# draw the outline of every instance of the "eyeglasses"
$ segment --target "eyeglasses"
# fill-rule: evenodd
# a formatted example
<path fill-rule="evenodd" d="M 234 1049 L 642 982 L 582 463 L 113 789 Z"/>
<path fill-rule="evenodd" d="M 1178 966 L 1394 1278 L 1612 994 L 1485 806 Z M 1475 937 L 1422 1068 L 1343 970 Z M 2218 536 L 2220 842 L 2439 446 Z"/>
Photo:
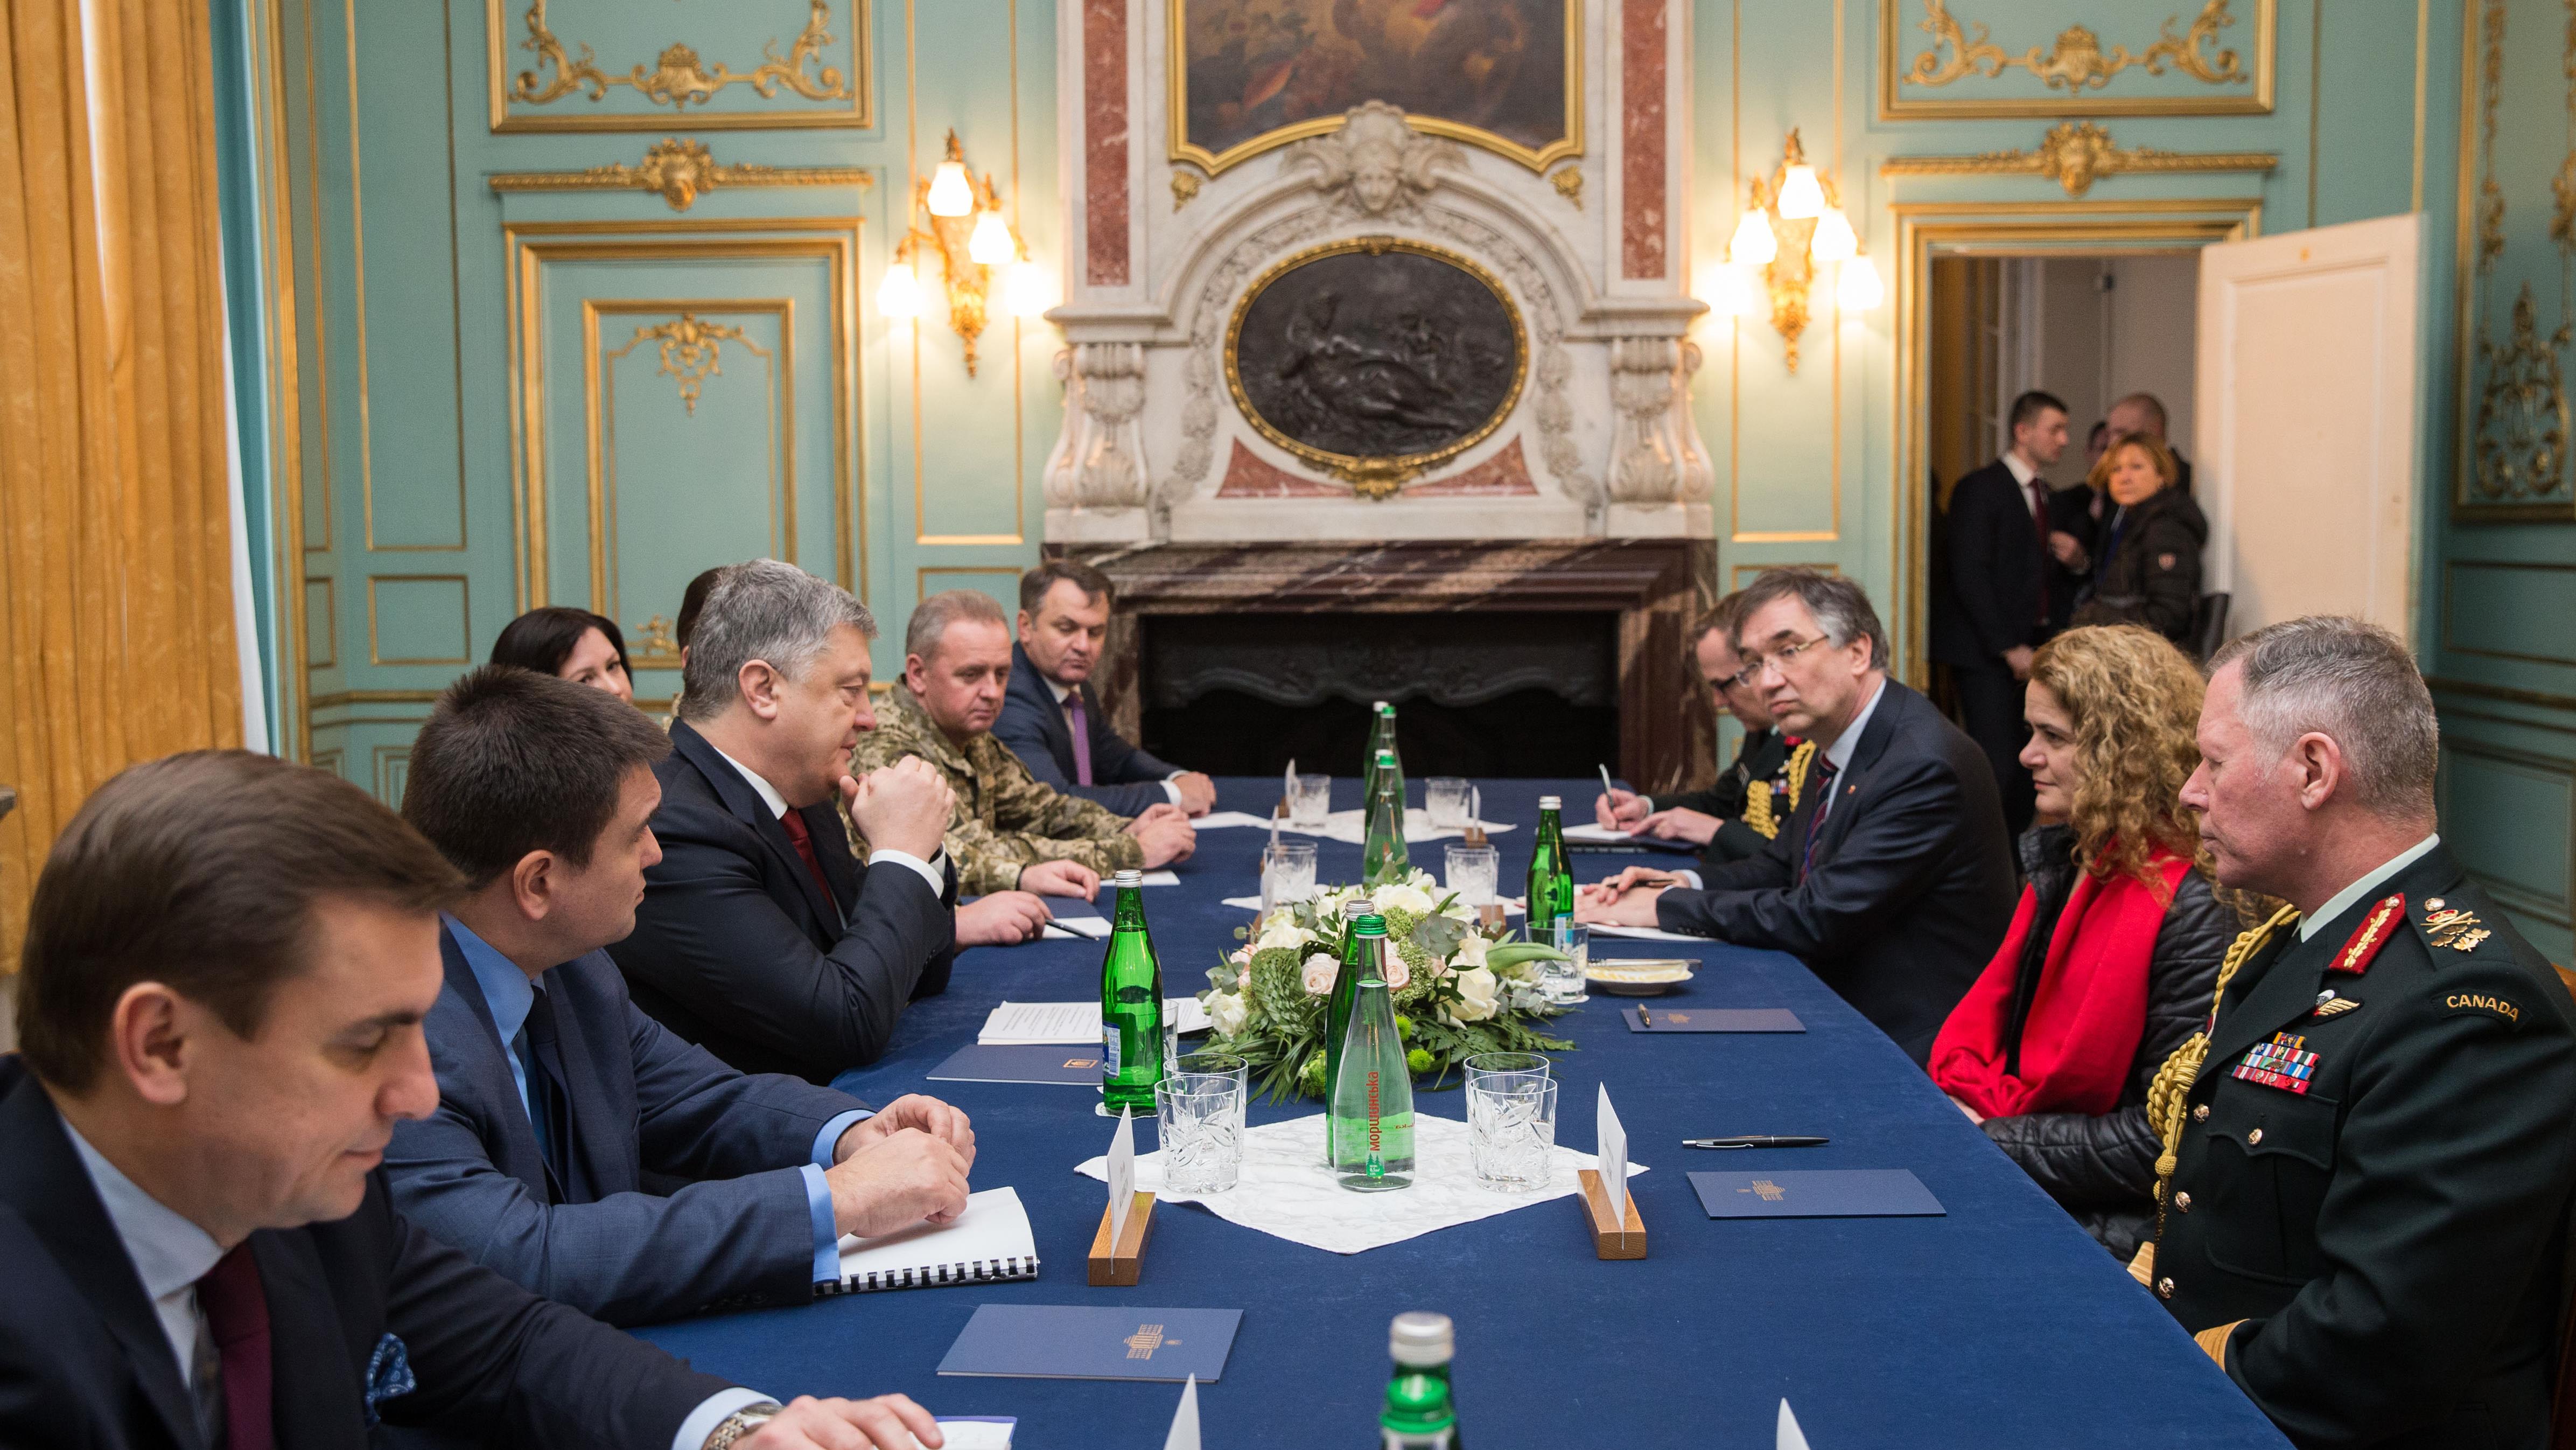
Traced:
<path fill-rule="evenodd" d="M 1776 668 L 1785 675 L 1789 662 L 1802 653 L 1829 642 L 1828 637 L 1820 636 L 1815 638 L 1785 646 L 1767 655 L 1758 652 L 1739 656 L 1745 661 L 1743 669 L 1730 678 L 1730 683 L 1750 688 L 1766 667 Z"/>

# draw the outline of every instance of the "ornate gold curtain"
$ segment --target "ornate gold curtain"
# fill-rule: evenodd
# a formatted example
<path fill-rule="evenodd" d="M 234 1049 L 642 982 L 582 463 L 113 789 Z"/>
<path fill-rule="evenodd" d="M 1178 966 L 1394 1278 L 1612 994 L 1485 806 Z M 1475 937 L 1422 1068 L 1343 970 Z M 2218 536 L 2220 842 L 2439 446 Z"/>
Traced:
<path fill-rule="evenodd" d="M 0 0 L 0 422 L 0 782 L 20 789 L 19 809 L 0 823 L 0 970 L 14 971 L 30 887 L 54 835 L 94 787 L 128 763 L 187 748 L 240 744 L 241 704 L 231 588 L 222 311 L 209 20 L 201 0 Z"/>

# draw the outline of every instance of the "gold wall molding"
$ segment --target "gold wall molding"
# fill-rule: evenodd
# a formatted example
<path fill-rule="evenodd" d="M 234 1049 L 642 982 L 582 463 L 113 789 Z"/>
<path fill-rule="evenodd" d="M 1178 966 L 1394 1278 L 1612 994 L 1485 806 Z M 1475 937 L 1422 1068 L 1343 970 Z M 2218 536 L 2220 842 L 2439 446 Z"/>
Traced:
<path fill-rule="evenodd" d="M 824 59 L 835 41 L 831 0 L 810 0 L 807 22 L 783 55 L 775 36 L 763 42 L 761 63 L 738 71 L 723 61 L 705 62 L 694 47 L 678 41 L 664 47 L 649 65 L 639 61 L 621 73 L 601 67 L 589 43 L 568 42 L 551 28 L 547 0 L 530 0 L 519 21 L 517 47 L 535 57 L 530 66 L 509 77 L 504 40 L 514 32 L 504 16 L 505 0 L 486 0 L 491 127 L 495 132 L 557 130 L 649 130 L 668 123 L 653 113 L 599 114 L 534 113 L 519 108 L 547 107 L 568 99 L 603 100 L 612 86 L 628 87 L 655 105 L 683 112 L 693 105 L 702 108 L 690 123 L 702 129 L 874 126 L 869 41 L 872 18 L 869 0 L 850 0 L 851 66 L 846 70 Z M 739 83 L 767 101 L 789 92 L 810 101 L 848 101 L 844 109 L 703 110 L 726 89 Z"/>
<path fill-rule="evenodd" d="M 2561 0 L 2567 15 L 2561 57 L 2566 155 L 2550 181 L 2551 218 L 2547 233 L 2556 253 L 2560 299 L 2555 328 L 2544 328 L 2531 277 L 2524 276 L 2502 320 L 2493 317 L 2490 292 L 2505 258 L 2507 197 L 2496 170 L 2508 26 L 2506 0 L 2474 0 L 2465 8 L 2456 287 L 2457 446 L 2450 511 L 2458 522 L 2565 522 L 2576 518 L 2576 479 L 2570 476 L 2571 411 L 2561 357 L 2576 339 L 2576 189 L 2576 0 Z"/>
<path fill-rule="evenodd" d="M 1954 117 L 2265 114 L 2273 109 L 2277 0 L 2254 0 L 2250 64 L 2244 52 L 2224 44 L 2221 32 L 2239 23 L 2227 0 L 2207 0 L 2186 25 L 2181 13 L 2166 17 L 2155 40 L 2133 52 L 2125 42 L 2105 46 L 2099 33 L 2079 23 L 2062 30 L 2047 47 L 2034 43 L 2018 54 L 1990 40 L 1986 23 L 1958 19 L 1945 0 L 1922 0 L 1924 15 L 1912 28 L 1904 25 L 1901 0 L 1881 0 L 1879 22 L 1881 45 L 1879 118 Z M 2015 67 L 2041 81 L 2052 94 L 2046 97 L 1908 96 L 1906 87 L 1934 89 L 1973 79 L 1994 80 Z M 2133 69 L 2151 75 L 2179 74 L 2225 94 L 2103 95 L 2114 79 Z M 1909 28 L 1930 37 L 1929 44 L 1908 59 L 1903 56 Z"/>
<path fill-rule="evenodd" d="M 729 340 L 740 344 L 756 356 L 767 358 L 769 353 L 750 340 L 738 326 L 703 320 L 686 311 L 675 320 L 651 326 L 637 326 L 630 342 L 609 356 L 620 357 L 648 339 L 658 343 L 659 362 L 658 373 L 675 379 L 688 416 L 693 416 L 706 377 L 721 373 L 721 344 Z"/>
<path fill-rule="evenodd" d="M 368 628 L 368 664 L 377 666 L 396 665 L 464 666 L 471 664 L 472 635 L 471 628 L 470 578 L 463 574 L 369 574 L 365 580 Z M 379 642 L 379 616 L 378 585 L 383 583 L 404 584 L 456 584 L 458 592 L 460 639 L 464 642 L 466 653 L 455 657 L 437 656 L 383 656 Z"/>
<path fill-rule="evenodd" d="M 1204 184 L 1204 178 L 1197 172 L 1184 167 L 1172 167 L 1170 178 L 1170 186 L 1173 196 L 1173 208 L 1176 213 L 1198 195 Z"/>
<path fill-rule="evenodd" d="M 2279 165 L 2276 153 L 2251 151 L 2185 153 L 2150 147 L 2125 147 L 2116 142 L 2105 127 L 2090 121 L 2064 121 L 2050 129 L 2036 148 L 1997 150 L 1962 156 L 1914 156 L 1889 158 L 1880 164 L 1882 175 L 1896 176 L 2037 174 L 2058 183 L 2070 198 L 2082 198 L 2099 178 L 2120 174 L 2203 172 L 2269 172 Z"/>
<path fill-rule="evenodd" d="M 1582 209 L 1581 193 L 1583 184 L 1583 174 L 1578 166 L 1568 165 L 1554 172 L 1548 179 L 1560 195 L 1573 204 L 1578 210 Z"/>
<path fill-rule="evenodd" d="M 701 195 L 725 187 L 873 186 L 873 173 L 861 167 L 789 167 L 715 161 L 707 144 L 693 138 L 669 137 L 648 148 L 640 166 L 616 162 L 573 171 L 509 172 L 491 174 L 487 182 L 494 193 L 596 190 L 639 190 L 660 195 L 674 212 L 687 212 Z"/>

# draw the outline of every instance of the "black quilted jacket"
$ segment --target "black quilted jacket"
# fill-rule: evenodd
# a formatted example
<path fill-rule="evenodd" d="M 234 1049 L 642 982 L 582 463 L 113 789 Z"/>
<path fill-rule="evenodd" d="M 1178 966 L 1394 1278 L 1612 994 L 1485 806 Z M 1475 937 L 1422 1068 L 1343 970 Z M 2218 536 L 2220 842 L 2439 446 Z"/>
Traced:
<path fill-rule="evenodd" d="M 2118 1105 L 2107 1114 L 2047 1113 L 1987 1119 L 1985 1132 L 2112 1253 L 2126 1261 L 2151 1231 L 2154 1166 L 2160 1145 L 2145 1112 L 2146 1093 L 2158 1069 L 2206 1017 L 2220 961 L 2242 926 L 2237 914 L 2214 897 L 2206 878 L 2186 872 L 2160 929 L 2149 968 L 2146 1028 Z M 2019 840 L 2023 866 L 2037 890 L 2039 909 L 2033 935 L 2043 943 L 2048 939 L 2077 879 L 2071 828 L 2040 826 Z M 2025 1006 L 2041 965 L 2040 952 L 2026 953 L 2016 996 Z"/>

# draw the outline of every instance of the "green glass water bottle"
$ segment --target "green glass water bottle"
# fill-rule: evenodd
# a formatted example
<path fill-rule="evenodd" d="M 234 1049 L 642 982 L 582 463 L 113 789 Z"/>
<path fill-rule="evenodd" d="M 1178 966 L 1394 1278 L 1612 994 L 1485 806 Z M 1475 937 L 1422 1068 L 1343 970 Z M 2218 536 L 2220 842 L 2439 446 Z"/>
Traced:
<path fill-rule="evenodd" d="M 1142 908 L 1141 871 L 1125 868 L 1112 878 L 1116 893 L 1113 927 L 1102 965 L 1101 994 L 1103 1056 L 1102 1105 L 1113 1118 L 1123 1108 L 1134 1109 L 1140 1117 L 1156 1112 L 1155 1088 L 1164 1075 L 1166 1041 L 1162 979 Z"/>
<path fill-rule="evenodd" d="M 1395 758 L 1399 763 L 1394 773 L 1397 780 L 1399 798 L 1402 793 L 1395 710 L 1389 702 L 1377 701 L 1372 704 L 1373 720 L 1364 753 L 1364 804 L 1373 801 L 1382 784 L 1385 771 L 1380 757 L 1382 753 Z"/>
<path fill-rule="evenodd" d="M 1382 977 L 1382 964 L 1387 945 L 1384 919 L 1372 909 L 1365 909 L 1348 923 L 1339 969 L 1328 1001 L 1326 1041 L 1327 1061 L 1325 1080 L 1328 1088 L 1338 1080 L 1337 1074 L 1344 1038 L 1361 981 L 1373 976 Z"/>
<path fill-rule="evenodd" d="M 1380 1421 L 1380 1450 L 1462 1450 L 1451 1379 L 1454 1339 L 1452 1321 L 1445 1315 L 1414 1310 L 1395 1317 L 1391 1325 L 1389 1353 L 1394 1364 Z"/>
<path fill-rule="evenodd" d="M 1553 941 L 1555 925 L 1571 918 L 1574 907 L 1574 883 L 1560 820 L 1561 798 L 1551 795 L 1540 797 L 1540 821 L 1536 831 L 1527 883 L 1526 916 L 1529 941 L 1545 943 Z"/>
<path fill-rule="evenodd" d="M 1374 966 L 1358 983 L 1333 1075 L 1328 1103 L 1328 1130 L 1333 1149 L 1333 1171 L 1340 1186 L 1359 1191 L 1395 1190 L 1410 1186 L 1414 1168 L 1414 1130 L 1410 1074 L 1388 987 Z"/>
<path fill-rule="evenodd" d="M 1366 804 L 1366 829 L 1363 846 L 1363 884 L 1372 889 L 1402 881 L 1409 871 L 1409 855 L 1405 837 L 1405 809 L 1402 776 L 1391 751 L 1379 752 L 1373 772 L 1378 784 Z"/>

